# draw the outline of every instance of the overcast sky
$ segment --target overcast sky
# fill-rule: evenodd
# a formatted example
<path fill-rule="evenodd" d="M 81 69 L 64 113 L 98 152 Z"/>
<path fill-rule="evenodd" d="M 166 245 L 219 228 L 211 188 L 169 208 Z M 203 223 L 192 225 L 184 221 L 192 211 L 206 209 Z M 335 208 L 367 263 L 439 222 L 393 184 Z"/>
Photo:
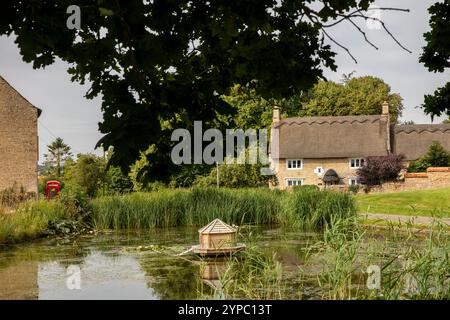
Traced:
<path fill-rule="evenodd" d="M 410 8 L 410 13 L 383 11 L 381 17 L 391 31 L 413 54 L 408 53 L 400 48 L 383 30 L 368 29 L 362 20 L 360 24 L 371 41 L 379 47 L 378 51 L 365 42 L 361 34 L 349 23 L 343 23 L 328 31 L 334 39 L 349 48 L 359 63 L 355 64 L 345 51 L 332 44 L 338 55 L 336 59 L 338 69 L 336 73 L 326 69 L 325 74 L 328 79 L 339 82 L 343 75 L 356 70 L 355 76 L 373 75 L 381 78 L 391 86 L 392 92 L 399 93 L 404 99 L 405 112 L 401 120 L 412 120 L 418 123 L 431 123 L 430 118 L 424 115 L 421 110 L 415 107 L 422 105 L 424 94 L 431 93 L 450 79 L 444 74 L 429 73 L 425 67 L 418 62 L 421 49 L 425 44 L 422 34 L 429 30 L 427 8 L 436 0 L 390 0 L 379 0 L 375 4 L 381 7 L 391 7 Z M 33 104 L 44 111 L 39 119 L 40 161 L 41 163 L 47 146 L 56 136 L 61 137 L 71 146 L 75 154 L 91 152 L 102 154 L 99 150 L 95 151 L 94 146 L 101 136 L 98 130 L 98 123 L 102 118 L 100 110 L 100 99 L 88 100 L 83 97 L 89 87 L 70 82 L 66 64 L 60 61 L 44 69 L 34 70 L 31 65 L 22 61 L 13 38 L 0 37 L 0 74 Z M 435 119 L 436 124 L 443 119 Z"/>

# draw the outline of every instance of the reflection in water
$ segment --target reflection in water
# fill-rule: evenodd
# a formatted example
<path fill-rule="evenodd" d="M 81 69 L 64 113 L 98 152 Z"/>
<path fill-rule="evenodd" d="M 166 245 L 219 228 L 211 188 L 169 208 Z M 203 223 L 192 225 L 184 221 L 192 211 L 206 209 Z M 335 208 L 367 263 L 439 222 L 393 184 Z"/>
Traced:
<path fill-rule="evenodd" d="M 43 263 L 39 266 L 38 280 L 39 288 L 39 299 L 156 299 L 151 288 L 149 289 L 146 284 L 145 274 L 142 271 L 139 264 L 134 257 L 124 255 L 114 256 L 108 256 L 96 251 L 94 251 L 86 257 L 81 265 L 79 265 L 80 289 L 70 289 L 67 284 L 69 277 L 78 275 L 77 273 L 71 274 L 67 272 L 68 269 L 55 261 Z"/>
<path fill-rule="evenodd" d="M 21 261 L 16 264 L 10 265 L 0 270 L 0 299 L 21 299 L 19 300 L 28 299 L 33 300 L 38 298 L 38 285 L 37 276 L 38 264 L 33 261 Z"/>
<path fill-rule="evenodd" d="M 199 263 L 200 267 L 200 276 L 204 283 L 208 285 L 213 291 L 213 299 L 225 299 L 226 297 L 223 291 L 222 283 L 221 279 L 222 279 L 227 269 L 228 265 L 225 260 L 221 259 L 214 259 L 210 260 L 204 260 Z"/>
<path fill-rule="evenodd" d="M 173 228 L 173 229 L 133 232 L 107 233 L 92 237 L 81 237 L 74 241 L 51 239 L 15 246 L 7 250 L 0 251 L 0 299 L 162 299 L 176 299 L 223 298 L 220 283 L 220 274 L 227 269 L 225 260 L 191 260 L 175 255 L 198 242 L 197 228 Z M 318 234 L 272 229 L 267 230 L 253 229 L 251 237 L 253 243 L 257 245 L 262 254 L 271 254 L 276 251 L 285 271 L 296 273 L 303 259 L 305 243 L 316 239 Z M 71 275 L 66 272 L 74 266 L 80 270 L 81 290 L 68 290 L 67 281 Z M 134 250 L 139 246 L 150 246 L 153 245 L 163 247 L 163 251 L 144 251 Z"/>

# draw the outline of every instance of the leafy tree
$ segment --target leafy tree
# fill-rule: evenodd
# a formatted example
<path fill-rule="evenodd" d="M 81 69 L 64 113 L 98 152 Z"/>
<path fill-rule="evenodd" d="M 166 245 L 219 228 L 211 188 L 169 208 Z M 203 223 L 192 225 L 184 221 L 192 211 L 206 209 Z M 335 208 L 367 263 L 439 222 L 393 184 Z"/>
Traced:
<path fill-rule="evenodd" d="M 102 157 L 98 157 L 94 155 L 90 154 L 79 154 L 77 157 L 77 161 L 71 166 L 67 170 L 65 177 L 66 182 L 80 186 L 85 193 L 92 198 L 96 194 L 98 190 L 104 186 L 105 180 L 105 161 Z"/>
<path fill-rule="evenodd" d="M 258 94 L 266 98 L 287 97 L 300 90 L 307 90 L 323 75 L 321 68 L 326 67 L 336 70 L 333 50 L 324 41 L 325 36 L 333 40 L 325 29 L 330 20 L 368 19 L 363 13 L 374 0 L 323 0 L 313 6 L 310 0 L 296 1 L 255 0 L 243 1 L 197 1 L 175 0 L 135 1 L 50 0 L 46 1 L 5 1 L 0 12 L 0 35 L 14 34 L 24 61 L 33 63 L 33 68 L 42 68 L 53 63 L 57 57 L 71 64 L 69 71 L 73 80 L 82 83 L 89 79 L 90 87 L 86 97 L 91 99 L 102 95 L 103 121 L 98 128 L 104 135 L 97 145 L 105 147 L 114 146 L 116 151 L 110 160 L 111 164 L 127 170 L 149 146 L 155 146 L 154 152 L 146 153 L 151 178 L 167 177 L 170 163 L 169 157 L 172 144 L 170 137 L 173 127 L 189 127 L 194 120 L 212 121 L 220 114 L 232 113 L 231 108 L 220 97 L 235 83 L 247 84 L 254 79 L 258 81 Z M 81 29 L 66 28 L 68 5 L 78 4 L 81 9 Z"/>
<path fill-rule="evenodd" d="M 428 10 L 430 14 L 430 24 L 431 30 L 424 34 L 426 45 L 423 50 L 420 60 L 427 67 L 430 72 L 444 72 L 450 68 L 450 0 L 446 0 L 433 4 Z M 423 107 L 425 113 L 431 115 L 432 117 L 444 114 L 450 115 L 450 81 L 446 85 L 436 90 L 433 95 L 425 95 Z"/>
<path fill-rule="evenodd" d="M 411 162 L 408 168 L 408 172 L 424 172 L 430 167 L 446 167 L 450 166 L 450 153 L 446 150 L 444 148 L 438 141 L 433 141 L 429 148 L 428 152 L 422 158 L 417 161 Z"/>
<path fill-rule="evenodd" d="M 430 146 L 428 152 L 425 156 L 424 159 L 431 165 L 429 166 L 438 167 L 445 167 L 450 166 L 450 153 L 446 150 L 444 148 L 438 141 L 433 141 L 433 142 Z"/>
<path fill-rule="evenodd" d="M 131 180 L 127 175 L 123 174 L 122 170 L 118 167 L 110 166 L 106 173 L 105 182 L 106 192 L 109 194 L 121 194 L 131 192 L 133 187 Z"/>
<path fill-rule="evenodd" d="M 443 121 L 442 123 L 445 124 L 450 124 L 450 116 L 449 118 Z"/>
<path fill-rule="evenodd" d="M 396 123 L 403 110 L 402 97 L 396 93 L 391 93 L 390 86 L 381 79 L 375 77 L 369 76 L 354 78 L 347 77 L 344 82 L 338 83 L 327 81 L 321 81 L 317 84 L 309 91 L 298 95 L 286 103 L 290 107 L 287 109 L 292 110 L 297 106 L 297 112 L 299 116 L 337 116 L 360 115 L 377 115 L 381 114 L 383 101 L 387 101 L 390 106 L 390 114 L 392 123 Z"/>
<path fill-rule="evenodd" d="M 385 182 L 397 180 L 400 173 L 405 167 L 404 163 L 406 159 L 404 155 L 389 155 L 385 156 L 379 156 L 367 157 L 364 164 L 362 168 L 358 169 L 357 173 L 358 177 L 362 184 L 369 186 L 379 185 Z"/>
<path fill-rule="evenodd" d="M 209 175 L 203 176 L 199 176 L 193 184 L 204 187 L 217 185 L 217 169 L 219 172 L 219 186 L 222 187 L 236 188 L 249 187 L 257 187 L 268 186 L 270 181 L 276 185 L 275 177 L 261 175 L 261 171 L 262 165 L 256 164 L 249 164 L 225 163 L 211 169 Z"/>
<path fill-rule="evenodd" d="M 258 129 L 270 127 L 272 120 L 272 110 L 274 104 L 264 98 L 258 94 L 256 89 L 257 83 L 253 81 L 249 85 L 245 86 L 237 84 L 232 87 L 228 95 L 223 96 L 223 100 L 236 109 L 236 114 L 229 117 L 227 122 L 231 127 L 243 129 Z"/>
<path fill-rule="evenodd" d="M 68 145 L 64 143 L 63 139 L 57 137 L 51 144 L 47 146 L 48 153 L 45 156 L 45 165 L 49 166 L 56 169 L 56 175 L 58 178 L 61 177 L 63 167 L 66 161 L 72 157 L 71 149 Z"/>

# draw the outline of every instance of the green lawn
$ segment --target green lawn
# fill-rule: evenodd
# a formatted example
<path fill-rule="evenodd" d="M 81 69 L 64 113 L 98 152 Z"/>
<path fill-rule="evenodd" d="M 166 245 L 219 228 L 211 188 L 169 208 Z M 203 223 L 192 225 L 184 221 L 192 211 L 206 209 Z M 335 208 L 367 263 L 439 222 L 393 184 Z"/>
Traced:
<path fill-rule="evenodd" d="M 360 195 L 356 195 L 358 210 L 359 213 L 372 213 L 395 214 L 414 215 L 427 216 L 450 217 L 450 188 L 446 188 L 442 189 L 437 189 L 406 192 Z"/>

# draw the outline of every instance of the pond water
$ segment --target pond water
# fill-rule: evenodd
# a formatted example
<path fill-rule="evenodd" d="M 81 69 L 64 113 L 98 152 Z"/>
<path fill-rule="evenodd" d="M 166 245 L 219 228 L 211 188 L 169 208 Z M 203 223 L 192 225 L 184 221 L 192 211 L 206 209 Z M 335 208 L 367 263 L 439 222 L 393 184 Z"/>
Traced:
<path fill-rule="evenodd" d="M 179 299 L 220 298 L 220 274 L 227 262 L 222 259 L 200 260 L 192 256 L 176 256 L 191 246 L 198 243 L 197 228 L 175 228 L 148 231 L 100 233 L 94 236 L 84 236 L 73 239 L 47 239 L 1 249 L 0 254 L 0 299 Z M 314 286 L 304 287 L 300 291 L 298 271 L 302 265 L 306 246 L 320 239 L 321 235 L 317 233 L 283 229 L 265 229 L 255 228 L 250 231 L 253 246 L 263 255 L 271 255 L 275 252 L 281 267 L 284 278 L 289 280 L 285 297 L 294 298 L 320 298 L 320 289 Z"/>

